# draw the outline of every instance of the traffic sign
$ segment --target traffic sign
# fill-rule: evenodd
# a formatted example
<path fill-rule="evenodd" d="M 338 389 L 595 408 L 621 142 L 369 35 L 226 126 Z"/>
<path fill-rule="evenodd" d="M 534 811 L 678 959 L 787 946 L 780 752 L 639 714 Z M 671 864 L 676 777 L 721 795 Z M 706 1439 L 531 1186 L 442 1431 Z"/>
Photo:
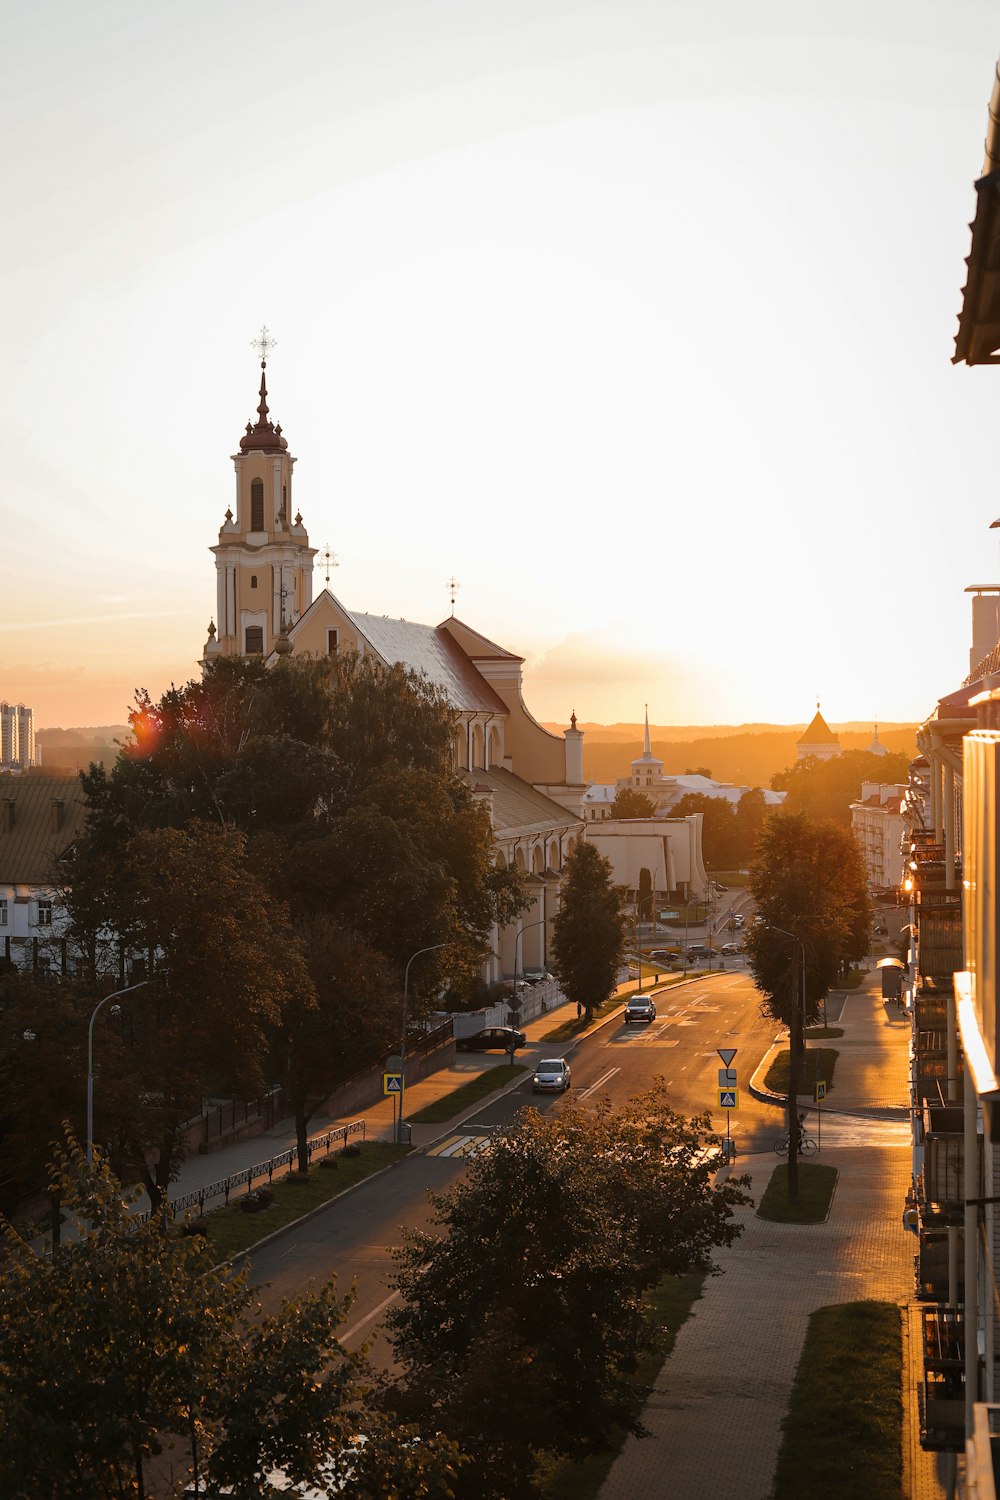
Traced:
<path fill-rule="evenodd" d="M 827 1092 L 827 1085 L 825 1081 L 817 1080 L 815 1086 L 815 1102 L 818 1104 L 825 1101 Z"/>
<path fill-rule="evenodd" d="M 734 1048 L 721 1048 L 716 1050 L 718 1055 L 721 1058 L 726 1068 L 730 1067 L 738 1049 Z"/>
<path fill-rule="evenodd" d="M 719 1088 L 719 1108 L 729 1110 L 738 1108 L 738 1091 L 734 1089 Z"/>
<path fill-rule="evenodd" d="M 718 1085 L 720 1089 L 732 1089 L 737 1087 L 738 1079 L 737 1070 L 734 1068 L 724 1068 L 718 1070 Z"/>
<path fill-rule="evenodd" d="M 389 1073 L 387 1072 L 383 1074 L 383 1092 L 385 1096 L 402 1094 L 402 1073 Z"/>

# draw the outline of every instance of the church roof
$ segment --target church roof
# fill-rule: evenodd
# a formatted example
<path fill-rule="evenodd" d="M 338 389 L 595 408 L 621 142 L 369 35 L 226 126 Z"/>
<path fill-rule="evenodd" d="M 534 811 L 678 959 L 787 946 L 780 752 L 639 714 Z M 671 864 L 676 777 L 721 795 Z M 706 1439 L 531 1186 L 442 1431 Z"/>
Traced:
<path fill-rule="evenodd" d="M 537 789 L 514 774 L 501 768 L 460 773 L 472 786 L 480 788 L 487 787 L 493 794 L 493 816 L 496 833 L 502 837 L 546 832 L 554 827 L 563 828 L 580 824 L 578 817 Z"/>
<path fill-rule="evenodd" d="M 51 777 L 43 775 L 2 773 L 0 777 L 0 883 L 45 887 L 56 879 L 56 863 L 82 831 L 86 812 L 83 790 L 79 777 Z M 5 803 L 14 803 L 9 811 Z M 7 826 L 12 815 L 12 827 Z"/>
<path fill-rule="evenodd" d="M 269 417 L 266 386 L 266 362 L 262 361 L 261 368 L 260 400 L 258 407 L 258 421 L 252 426 L 248 421 L 245 434 L 240 440 L 240 449 L 242 453 L 257 451 L 273 454 L 287 451 L 288 443 L 282 433 L 281 426 L 272 424 Z"/>
<path fill-rule="evenodd" d="M 445 691 L 452 707 L 457 709 L 506 713 L 508 708 L 443 626 L 432 627 L 405 620 L 348 611 L 350 619 L 387 663 L 403 665 L 422 675 Z"/>
<path fill-rule="evenodd" d="M 525 659 L 519 656 L 494 642 L 453 615 L 441 622 L 438 629 L 447 630 L 454 627 L 469 639 L 467 651 L 474 658 L 488 658 L 520 662 Z"/>
<path fill-rule="evenodd" d="M 811 722 L 805 731 L 799 738 L 797 743 L 802 745 L 825 744 L 839 744 L 839 736 L 830 729 L 818 708 Z"/>

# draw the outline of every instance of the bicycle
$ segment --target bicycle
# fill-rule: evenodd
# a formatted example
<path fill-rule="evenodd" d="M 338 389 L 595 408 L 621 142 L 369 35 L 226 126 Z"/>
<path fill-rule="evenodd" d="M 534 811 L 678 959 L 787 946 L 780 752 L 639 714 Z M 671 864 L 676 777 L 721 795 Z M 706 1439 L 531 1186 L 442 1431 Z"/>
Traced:
<path fill-rule="evenodd" d="M 815 1139 L 802 1134 L 799 1140 L 798 1155 L 805 1157 L 815 1155 L 818 1149 L 818 1145 Z M 776 1154 L 783 1156 L 788 1155 L 789 1145 L 789 1138 L 787 1134 L 778 1139 L 774 1147 Z"/>

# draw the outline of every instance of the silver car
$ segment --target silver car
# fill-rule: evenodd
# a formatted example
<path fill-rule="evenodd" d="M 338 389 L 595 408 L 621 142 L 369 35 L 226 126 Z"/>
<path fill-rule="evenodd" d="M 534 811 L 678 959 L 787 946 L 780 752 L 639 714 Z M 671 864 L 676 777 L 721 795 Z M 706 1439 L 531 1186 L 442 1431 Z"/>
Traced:
<path fill-rule="evenodd" d="M 571 1085 L 571 1069 L 563 1058 L 543 1059 L 537 1064 L 532 1083 L 534 1092 L 565 1092 Z"/>

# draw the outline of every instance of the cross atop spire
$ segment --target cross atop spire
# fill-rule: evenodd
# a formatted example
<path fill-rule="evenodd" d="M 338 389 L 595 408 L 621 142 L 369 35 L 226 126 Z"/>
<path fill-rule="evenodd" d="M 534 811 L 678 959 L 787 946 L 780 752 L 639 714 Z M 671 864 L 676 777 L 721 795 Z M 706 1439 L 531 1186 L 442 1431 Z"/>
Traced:
<path fill-rule="evenodd" d="M 267 355 L 272 348 L 276 346 L 277 341 L 272 336 L 265 323 L 255 339 L 251 341 L 251 346 L 258 350 L 261 360 L 262 369 L 266 366 Z"/>

